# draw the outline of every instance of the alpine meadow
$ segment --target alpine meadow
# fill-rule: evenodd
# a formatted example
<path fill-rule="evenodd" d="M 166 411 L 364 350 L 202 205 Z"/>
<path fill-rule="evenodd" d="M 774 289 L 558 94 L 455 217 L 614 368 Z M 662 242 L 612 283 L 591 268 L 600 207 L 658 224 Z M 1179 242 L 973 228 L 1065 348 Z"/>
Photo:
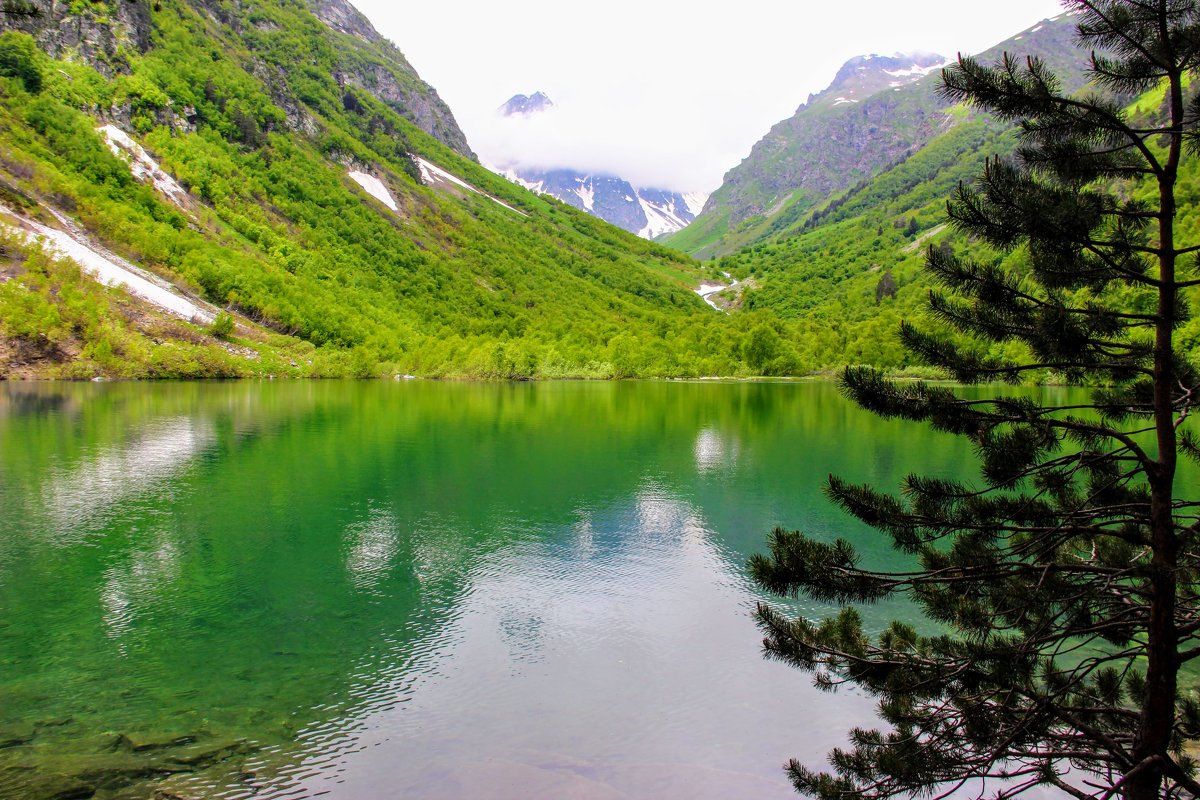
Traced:
<path fill-rule="evenodd" d="M 17 800 L 363 800 L 719 800 L 895 800 L 1200 800 L 1200 438 L 1192 418 L 1200 376 L 1200 5 L 1194 0 L 1013 0 L 1003 5 L 867 0 L 846 9 L 751 0 L 736 9 L 608 4 L 392 4 L 371 0 L 5 0 L 0 16 L 0 795 Z"/>

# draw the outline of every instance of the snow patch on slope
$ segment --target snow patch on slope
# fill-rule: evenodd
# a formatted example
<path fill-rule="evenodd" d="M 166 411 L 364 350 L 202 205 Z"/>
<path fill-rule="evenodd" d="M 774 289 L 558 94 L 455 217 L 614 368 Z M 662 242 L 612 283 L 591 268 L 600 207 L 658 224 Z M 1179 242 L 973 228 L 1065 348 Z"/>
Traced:
<path fill-rule="evenodd" d="M 48 227 L 24 217 L 0 203 L 0 212 L 9 215 L 19 221 L 16 226 L 0 221 L 0 226 L 12 231 L 26 242 L 39 243 L 44 250 L 53 255 L 70 259 L 79 264 L 84 271 L 105 285 L 120 288 L 178 317 L 202 324 L 211 324 L 215 317 L 214 313 L 175 293 L 135 266 L 87 241 L 80 233 L 72 234 Z"/>
<path fill-rule="evenodd" d="M 379 178 L 360 171 L 351 171 L 347 174 L 370 195 L 382 203 L 394 212 L 398 211 L 398 206 L 386 186 Z"/>
<path fill-rule="evenodd" d="M 479 194 L 508 209 L 524 217 L 528 215 L 496 198 L 483 192 L 456 176 L 419 156 L 413 156 L 422 176 L 422 181 L 428 186 L 436 186 L 440 184 L 452 184 L 475 194 Z"/>
<path fill-rule="evenodd" d="M 915 64 L 908 68 L 895 70 L 884 70 L 884 73 L 892 77 L 899 78 L 905 77 L 910 78 L 922 77 L 935 71 L 943 69 L 948 62 L 943 62 L 926 67 Z"/>
<path fill-rule="evenodd" d="M 594 212 L 594 203 L 595 191 L 590 177 L 579 179 L 580 186 L 575 190 L 575 194 L 579 197 L 585 209 L 590 212 Z"/>
<path fill-rule="evenodd" d="M 652 239 L 658 236 L 678 229 L 664 210 L 657 208 L 639 196 L 638 201 L 647 221 L 646 225 L 637 232 L 638 236 L 647 239 Z"/>
<path fill-rule="evenodd" d="M 710 195 L 708 192 L 689 192 L 683 194 L 684 201 L 693 217 L 698 217 L 701 213 Z"/>
<path fill-rule="evenodd" d="M 724 308 L 716 302 L 713 298 L 723 291 L 732 289 L 735 290 L 741 287 L 740 281 L 732 280 L 729 285 L 703 283 L 694 291 L 709 305 L 713 308 L 724 313 L 728 313 L 728 309 Z M 730 277 L 729 273 L 724 273 L 727 278 Z"/>
<path fill-rule="evenodd" d="M 110 124 L 98 128 L 113 154 L 129 164 L 133 175 L 139 182 L 150 183 L 172 202 L 181 208 L 187 209 L 190 201 L 187 191 L 170 175 L 136 142 L 127 134 L 116 126 Z"/>
<path fill-rule="evenodd" d="M 674 202 L 662 206 L 650 203 L 639 194 L 638 201 L 647 219 L 647 225 L 636 234 L 642 238 L 653 239 L 664 234 L 675 232 L 687 226 L 688 222 L 680 216 Z"/>
<path fill-rule="evenodd" d="M 510 181 L 536 194 L 544 194 L 544 181 L 528 181 L 522 178 L 514 169 L 510 169 L 502 171 L 489 167 Z"/>

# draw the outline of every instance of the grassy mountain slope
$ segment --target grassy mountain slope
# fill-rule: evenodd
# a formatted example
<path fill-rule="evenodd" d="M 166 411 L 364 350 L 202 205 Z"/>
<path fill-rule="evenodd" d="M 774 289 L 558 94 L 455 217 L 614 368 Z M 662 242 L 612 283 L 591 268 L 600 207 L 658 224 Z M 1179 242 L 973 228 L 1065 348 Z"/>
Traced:
<path fill-rule="evenodd" d="M 233 315 L 238 323 L 226 341 L 187 321 L 171 320 L 108 289 L 87 285 L 13 233 L 14 214 L 0 214 L 7 229 L 0 269 L 0 371 L 21 374 L 98 375 L 413 374 L 498 376 L 731 374 L 762 371 L 762 359 L 747 360 L 741 344 L 761 318 L 718 315 L 690 290 L 704 275 L 694 262 L 511 184 L 477 165 L 427 92 L 407 107 L 399 52 L 336 14 L 354 10 L 341 0 L 306 3 L 278 0 L 246 6 L 223 0 L 108 0 L 56 5 L 34 21 L 4 17 L 8 31 L 0 40 L 0 200 L 10 211 L 59 229 L 56 213 L 84 228 L 103 246 Z M 189 192 L 182 205 L 134 178 L 96 132 L 106 122 L 132 134 Z M 379 179 L 396 204 L 394 212 L 347 177 L 352 169 Z M 446 181 L 426 187 L 412 155 L 447 171 L 477 191 Z M 88 299 L 72 306 L 74 284 Z"/>
<path fill-rule="evenodd" d="M 929 246 L 967 250 L 981 262 L 1010 260 L 1019 270 L 1024 251 L 1007 253 L 985 252 L 977 243 L 967 242 L 945 224 L 945 202 L 959 182 L 971 180 L 981 172 L 986 156 L 1011 152 L 1016 136 L 984 117 L 974 115 L 901 162 L 831 198 L 797 220 L 780 225 L 761 241 L 715 263 L 753 287 L 743 297 L 744 308 L 754 313 L 769 312 L 799 327 L 800 357 L 810 368 L 829 368 L 848 363 L 869 363 L 893 369 L 912 366 L 895 337 L 901 320 L 923 317 L 931 284 L 923 269 L 925 252 Z M 1193 160 L 1185 162 L 1179 180 L 1181 190 L 1177 229 L 1200 239 L 1200 168 Z M 1129 111 L 1148 127 L 1161 110 L 1162 94 L 1160 90 L 1130 101 Z M 1193 318 L 1180 329 L 1181 350 L 1200 354 L 1200 320 Z M 1095 299 L 1118 307 L 1135 308 L 1148 299 L 1129 293 Z M 1134 196 L 1147 189 L 1129 183 L 1122 190 Z"/>
<path fill-rule="evenodd" d="M 794 116 L 777 124 L 753 149 L 748 157 L 726 175 L 723 185 L 711 197 L 700 217 L 684 230 L 666 239 L 666 243 L 701 258 L 715 258 L 782 234 L 834 196 L 892 168 L 944 137 L 955 137 L 957 128 L 973 120 L 975 115 L 953 108 L 936 93 L 939 69 L 910 84 L 891 86 L 851 101 L 841 96 L 852 92 L 857 77 L 852 67 L 869 62 L 861 58 L 850 61 L 827 90 L 809 99 Z M 1040 57 L 1057 71 L 1070 91 L 1083 85 L 1086 55 L 1072 48 L 1074 30 L 1071 17 L 1065 15 L 1042 22 L 998 45 L 980 56 L 983 61 L 994 61 L 1005 51 Z M 947 166 L 962 158 L 971 158 L 976 151 L 969 148 L 955 152 L 943 149 Z"/>
<path fill-rule="evenodd" d="M 711 262 L 742 282 L 741 308 L 747 313 L 772 314 L 796 332 L 798 361 L 808 369 L 824 370 L 858 362 L 896 369 L 915 369 L 895 336 L 901 320 L 923 317 L 931 285 L 922 267 L 928 246 L 968 249 L 980 261 L 1011 259 L 1018 269 L 1023 253 L 986 253 L 945 225 L 945 205 L 957 185 L 979 176 L 987 158 L 1012 152 L 1017 140 L 1015 132 L 987 115 L 937 100 L 934 74 L 898 91 L 889 90 L 857 104 L 812 102 L 760 143 L 752 157 L 735 170 L 697 223 L 668 241 L 702 255 L 721 254 Z M 826 168 L 850 153 L 839 149 L 852 122 L 837 117 L 860 115 L 876 103 L 892 109 L 892 120 L 864 132 L 859 153 L 875 155 L 895 143 L 904 122 L 936 100 L 941 120 L 936 135 L 915 144 L 888 163 L 874 163 L 863 178 L 848 169 L 840 186 Z M 988 64 L 999 60 L 1004 52 L 1036 55 L 1056 71 L 1068 91 L 1086 90 L 1086 54 L 1074 46 L 1073 18 L 1065 16 L 1039 24 L 979 57 Z M 1189 162 L 1181 176 L 1179 229 L 1200 233 L 1200 170 Z M 1162 92 L 1129 99 L 1130 112 L 1150 125 L 1161 109 Z M 1200 353 L 1200 323 L 1193 318 L 1180 329 L 1181 347 Z M 1143 297 L 1117 296 L 1096 299 L 1124 307 L 1137 307 Z M 1136 194 L 1141 188 L 1128 184 L 1121 191 Z M 770 214 L 757 213 L 764 204 L 773 204 Z"/>

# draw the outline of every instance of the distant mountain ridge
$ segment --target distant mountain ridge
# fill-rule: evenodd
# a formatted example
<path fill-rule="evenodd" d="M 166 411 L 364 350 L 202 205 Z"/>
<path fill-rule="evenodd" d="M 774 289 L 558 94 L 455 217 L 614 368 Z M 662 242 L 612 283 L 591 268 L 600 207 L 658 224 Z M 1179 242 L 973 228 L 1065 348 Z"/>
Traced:
<path fill-rule="evenodd" d="M 568 169 L 541 170 L 532 168 L 510 169 L 500 174 L 534 192 L 551 196 L 646 239 L 652 239 L 681 230 L 694 219 L 703 206 L 706 196 L 702 193 L 682 193 L 663 189 L 634 187 L 629 181 L 611 175 L 593 175 Z"/>
<path fill-rule="evenodd" d="M 508 117 L 520 115 L 529 115 L 539 113 L 552 107 L 555 105 L 545 93 L 538 91 L 531 95 L 516 94 L 497 109 L 502 115 Z"/>
<path fill-rule="evenodd" d="M 810 95 L 805 103 L 797 110 L 821 104 L 835 106 L 857 103 L 885 89 L 895 90 L 921 79 L 946 65 L 947 59 L 941 55 L 920 53 L 908 54 L 897 53 L 891 56 L 874 54 L 854 57 L 843 65 L 829 86 L 818 94 Z"/>
<path fill-rule="evenodd" d="M 510 180 L 534 192 L 550 196 L 646 239 L 653 239 L 680 231 L 695 219 L 707 199 L 706 193 L 685 193 L 660 187 L 639 187 L 620 176 L 577 169 L 568 166 L 548 168 L 511 163 L 502 165 L 495 170 Z M 537 91 L 530 95 L 516 94 L 496 110 L 503 118 L 519 120 L 554 111 L 555 105 L 545 92 Z"/>

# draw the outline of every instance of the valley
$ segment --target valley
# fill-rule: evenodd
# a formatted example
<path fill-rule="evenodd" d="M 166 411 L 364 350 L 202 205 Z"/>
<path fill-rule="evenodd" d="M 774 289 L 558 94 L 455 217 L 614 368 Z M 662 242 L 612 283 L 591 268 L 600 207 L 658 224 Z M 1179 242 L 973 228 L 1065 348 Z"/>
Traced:
<path fill-rule="evenodd" d="M 247 20 L 200 1 L 158 4 L 127 3 L 106 17 L 101 3 L 76 13 L 46 3 L 39 16 L 0 18 L 12 74 L 0 87 L 0 119 L 8 131 L 0 155 L 6 266 L 0 272 L 0 334 L 7 342 L 0 374 L 43 377 L 376 376 L 510 378 L 806 375 L 857 362 L 920 372 L 892 336 L 902 318 L 921 316 L 928 285 L 921 276 L 924 247 L 957 241 L 942 225 L 942 204 L 956 183 L 976 175 L 987 156 L 1014 147 L 1004 124 L 937 98 L 940 55 L 861 56 L 846 63 L 830 85 L 769 133 L 711 197 L 639 189 L 621 178 L 561 170 L 509 170 L 508 181 L 479 165 L 447 106 L 361 14 L 342 0 L 324 0 L 305 9 L 266 4 Z M 79 304 L 62 302 L 72 278 L 61 248 L 40 255 L 29 230 L 63 241 L 77 233 L 204 312 L 146 325 L 160 310 L 81 284 Z M 1042 57 L 1073 86 L 1081 86 L 1082 62 L 1070 52 L 1071 19 L 1065 16 L 1037 24 L 983 55 L 986 60 L 1018 45 Z M 555 112 L 549 96 L 517 95 L 506 107 L 509 118 L 532 119 Z M 714 311 L 696 289 L 737 284 Z M 234 324 L 224 339 L 208 330 L 219 313 Z M 315 72 L 296 57 L 313 51 L 323 66 Z M 64 36 L 70 25 L 89 31 L 87 43 Z M 595 213 L 642 237 L 642 241 L 593 217 Z"/>
<path fill-rule="evenodd" d="M 975 800 L 1197 800 L 1200 645 L 1200 447 L 1191 408 L 1200 394 L 1200 97 L 1200 5 L 1190 0 L 1066 0 L 1053 17 L 1042 0 L 974 6 L 940 0 L 838 7 L 751 1 L 717 12 L 659 4 L 397 4 L 343 0 L 23 0 L 0 3 L 0 798 L 19 800 L 375 800 L 720 800 L 969 798 Z M 998 21 L 1031 8 L 1023 30 L 996 44 Z M 978 57 L 942 46 L 969 34 Z"/>

